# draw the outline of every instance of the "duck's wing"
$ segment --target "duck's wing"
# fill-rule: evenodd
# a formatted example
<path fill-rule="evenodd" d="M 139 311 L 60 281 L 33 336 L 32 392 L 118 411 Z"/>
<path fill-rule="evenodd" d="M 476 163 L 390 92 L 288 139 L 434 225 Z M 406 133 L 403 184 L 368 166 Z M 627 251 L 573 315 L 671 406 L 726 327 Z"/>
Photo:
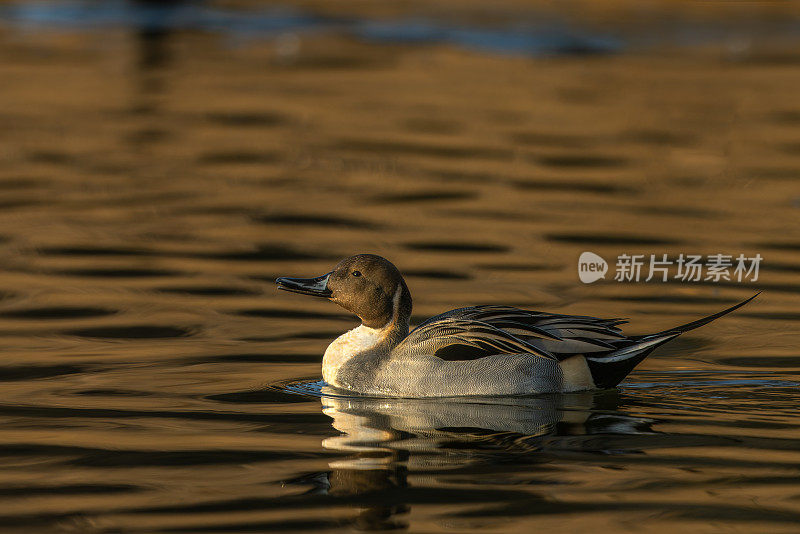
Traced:
<path fill-rule="evenodd" d="M 524 340 L 515 336 L 505 329 L 498 328 L 488 323 L 471 319 L 438 316 L 430 319 L 413 330 L 394 350 L 407 354 L 431 355 L 446 360 L 472 360 L 488 356 L 507 354 L 529 354 L 550 359 L 556 359 L 553 355 L 528 343 Z"/>
<path fill-rule="evenodd" d="M 418 328 L 447 319 L 473 321 L 489 324 L 538 349 L 553 355 L 561 360 L 577 354 L 607 353 L 619 348 L 620 343 L 629 340 L 617 326 L 628 322 L 623 319 L 605 319 L 588 316 L 564 315 L 524 310 L 508 306 L 485 305 L 456 309 L 436 316 L 422 323 Z"/>
<path fill-rule="evenodd" d="M 621 319 L 603 319 L 592 317 L 555 314 L 528 311 L 506 306 L 479 306 L 453 310 L 425 321 L 407 337 L 424 346 L 437 341 L 428 337 L 437 335 L 437 331 L 449 332 L 446 325 L 453 324 L 467 331 L 476 331 L 479 338 L 484 338 L 483 331 L 489 330 L 495 337 L 514 340 L 520 345 L 530 347 L 524 352 L 561 361 L 578 355 L 585 359 L 595 388 L 608 388 L 616 386 L 639 363 L 658 347 L 681 334 L 702 326 L 743 306 L 756 297 L 759 293 L 724 310 L 697 320 L 653 334 L 640 336 L 625 336 L 617 326 L 628 321 Z M 516 352 L 523 352 L 513 348 L 500 350 L 484 349 L 478 340 L 473 340 L 464 334 L 446 334 L 440 348 L 442 357 L 452 354 L 451 359 L 470 359 L 459 356 L 460 342 L 467 346 L 477 343 L 483 352 L 478 356 Z M 464 343 L 463 336 L 469 341 Z"/>

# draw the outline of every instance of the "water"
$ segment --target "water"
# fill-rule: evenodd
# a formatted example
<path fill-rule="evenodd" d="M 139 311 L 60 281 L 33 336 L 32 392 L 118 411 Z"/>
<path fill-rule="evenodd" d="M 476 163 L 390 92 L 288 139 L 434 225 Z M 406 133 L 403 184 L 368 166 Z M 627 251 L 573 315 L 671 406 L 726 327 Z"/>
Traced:
<path fill-rule="evenodd" d="M 7 2 L 0 5 L 0 368 L 0 532 L 300 532 L 405 529 L 416 532 L 620 532 L 796 532 L 800 521 L 799 300 L 800 57 L 792 6 L 699 6 L 681 12 L 665 4 L 650 13 L 621 2 L 600 9 L 535 10 L 511 1 L 487 10 L 476 5 L 320 3 L 266 7 L 256 3 Z M 631 319 L 628 333 L 655 331 L 714 312 L 763 290 L 746 308 L 669 343 L 643 363 L 617 390 L 532 398 L 411 400 L 347 397 L 320 384 L 320 357 L 330 340 L 356 323 L 336 305 L 274 290 L 274 277 L 322 275 L 341 257 L 360 252 L 384 254 L 404 271 L 415 301 L 414 322 L 454 307 L 486 303 Z M 757 282 L 578 282 L 577 257 L 590 250 L 613 263 L 619 254 L 761 254 L 764 258 Z"/>

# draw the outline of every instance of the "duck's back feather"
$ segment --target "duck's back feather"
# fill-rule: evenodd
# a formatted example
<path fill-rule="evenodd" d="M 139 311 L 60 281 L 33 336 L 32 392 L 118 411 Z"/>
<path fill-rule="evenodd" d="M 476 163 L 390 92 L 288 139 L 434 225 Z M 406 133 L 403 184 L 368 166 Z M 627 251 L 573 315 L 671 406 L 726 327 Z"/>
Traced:
<path fill-rule="evenodd" d="M 534 346 L 504 329 L 499 328 L 489 323 L 472 319 L 451 317 L 444 314 L 427 321 L 412 331 L 394 350 L 400 354 L 433 356 L 449 361 L 473 360 L 485 357 L 506 354 L 530 354 L 555 360 L 553 355 Z"/>
<path fill-rule="evenodd" d="M 603 319 L 594 317 L 544 313 L 524 310 L 508 306 L 485 305 L 455 309 L 433 317 L 420 324 L 407 339 L 420 348 L 429 348 L 432 342 L 436 350 L 427 353 L 449 360 L 468 360 L 496 354 L 524 352 L 563 360 L 577 354 L 608 353 L 618 349 L 621 343 L 629 340 L 617 326 L 628 321 L 621 319 Z M 487 341 L 499 337 L 512 345 L 497 347 Z"/>

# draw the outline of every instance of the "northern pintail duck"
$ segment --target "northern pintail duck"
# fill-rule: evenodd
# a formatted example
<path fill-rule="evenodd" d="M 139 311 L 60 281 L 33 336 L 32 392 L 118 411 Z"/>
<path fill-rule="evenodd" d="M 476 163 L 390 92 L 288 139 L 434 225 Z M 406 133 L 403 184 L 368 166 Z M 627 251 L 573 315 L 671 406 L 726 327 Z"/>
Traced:
<path fill-rule="evenodd" d="M 326 298 L 358 316 L 362 324 L 340 336 L 330 344 L 324 354 L 322 367 L 323 379 L 332 386 L 367 395 L 401 397 L 434 397 L 492 395 L 516 395 L 575 391 L 615 387 L 639 363 L 657 347 L 685 332 L 706 324 L 746 304 L 755 296 L 725 310 L 698 320 L 650 335 L 626 337 L 617 326 L 628 321 L 530 311 L 507 306 L 487 305 L 454 309 L 426 320 L 409 333 L 412 297 L 399 269 L 382 257 L 370 254 L 359 254 L 343 260 L 330 273 L 311 279 L 281 277 L 276 280 L 279 289 Z"/>

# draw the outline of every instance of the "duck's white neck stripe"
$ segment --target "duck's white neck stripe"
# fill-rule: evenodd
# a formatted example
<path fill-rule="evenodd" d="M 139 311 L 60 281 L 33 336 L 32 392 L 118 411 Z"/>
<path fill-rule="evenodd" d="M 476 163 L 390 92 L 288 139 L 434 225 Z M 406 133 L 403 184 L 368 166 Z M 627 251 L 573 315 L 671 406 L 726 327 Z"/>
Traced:
<path fill-rule="evenodd" d="M 399 311 L 400 302 L 402 294 L 402 284 L 398 284 L 397 288 L 393 296 L 393 311 L 391 320 L 383 327 L 385 328 L 395 323 L 396 320 L 398 319 L 400 310 Z"/>

